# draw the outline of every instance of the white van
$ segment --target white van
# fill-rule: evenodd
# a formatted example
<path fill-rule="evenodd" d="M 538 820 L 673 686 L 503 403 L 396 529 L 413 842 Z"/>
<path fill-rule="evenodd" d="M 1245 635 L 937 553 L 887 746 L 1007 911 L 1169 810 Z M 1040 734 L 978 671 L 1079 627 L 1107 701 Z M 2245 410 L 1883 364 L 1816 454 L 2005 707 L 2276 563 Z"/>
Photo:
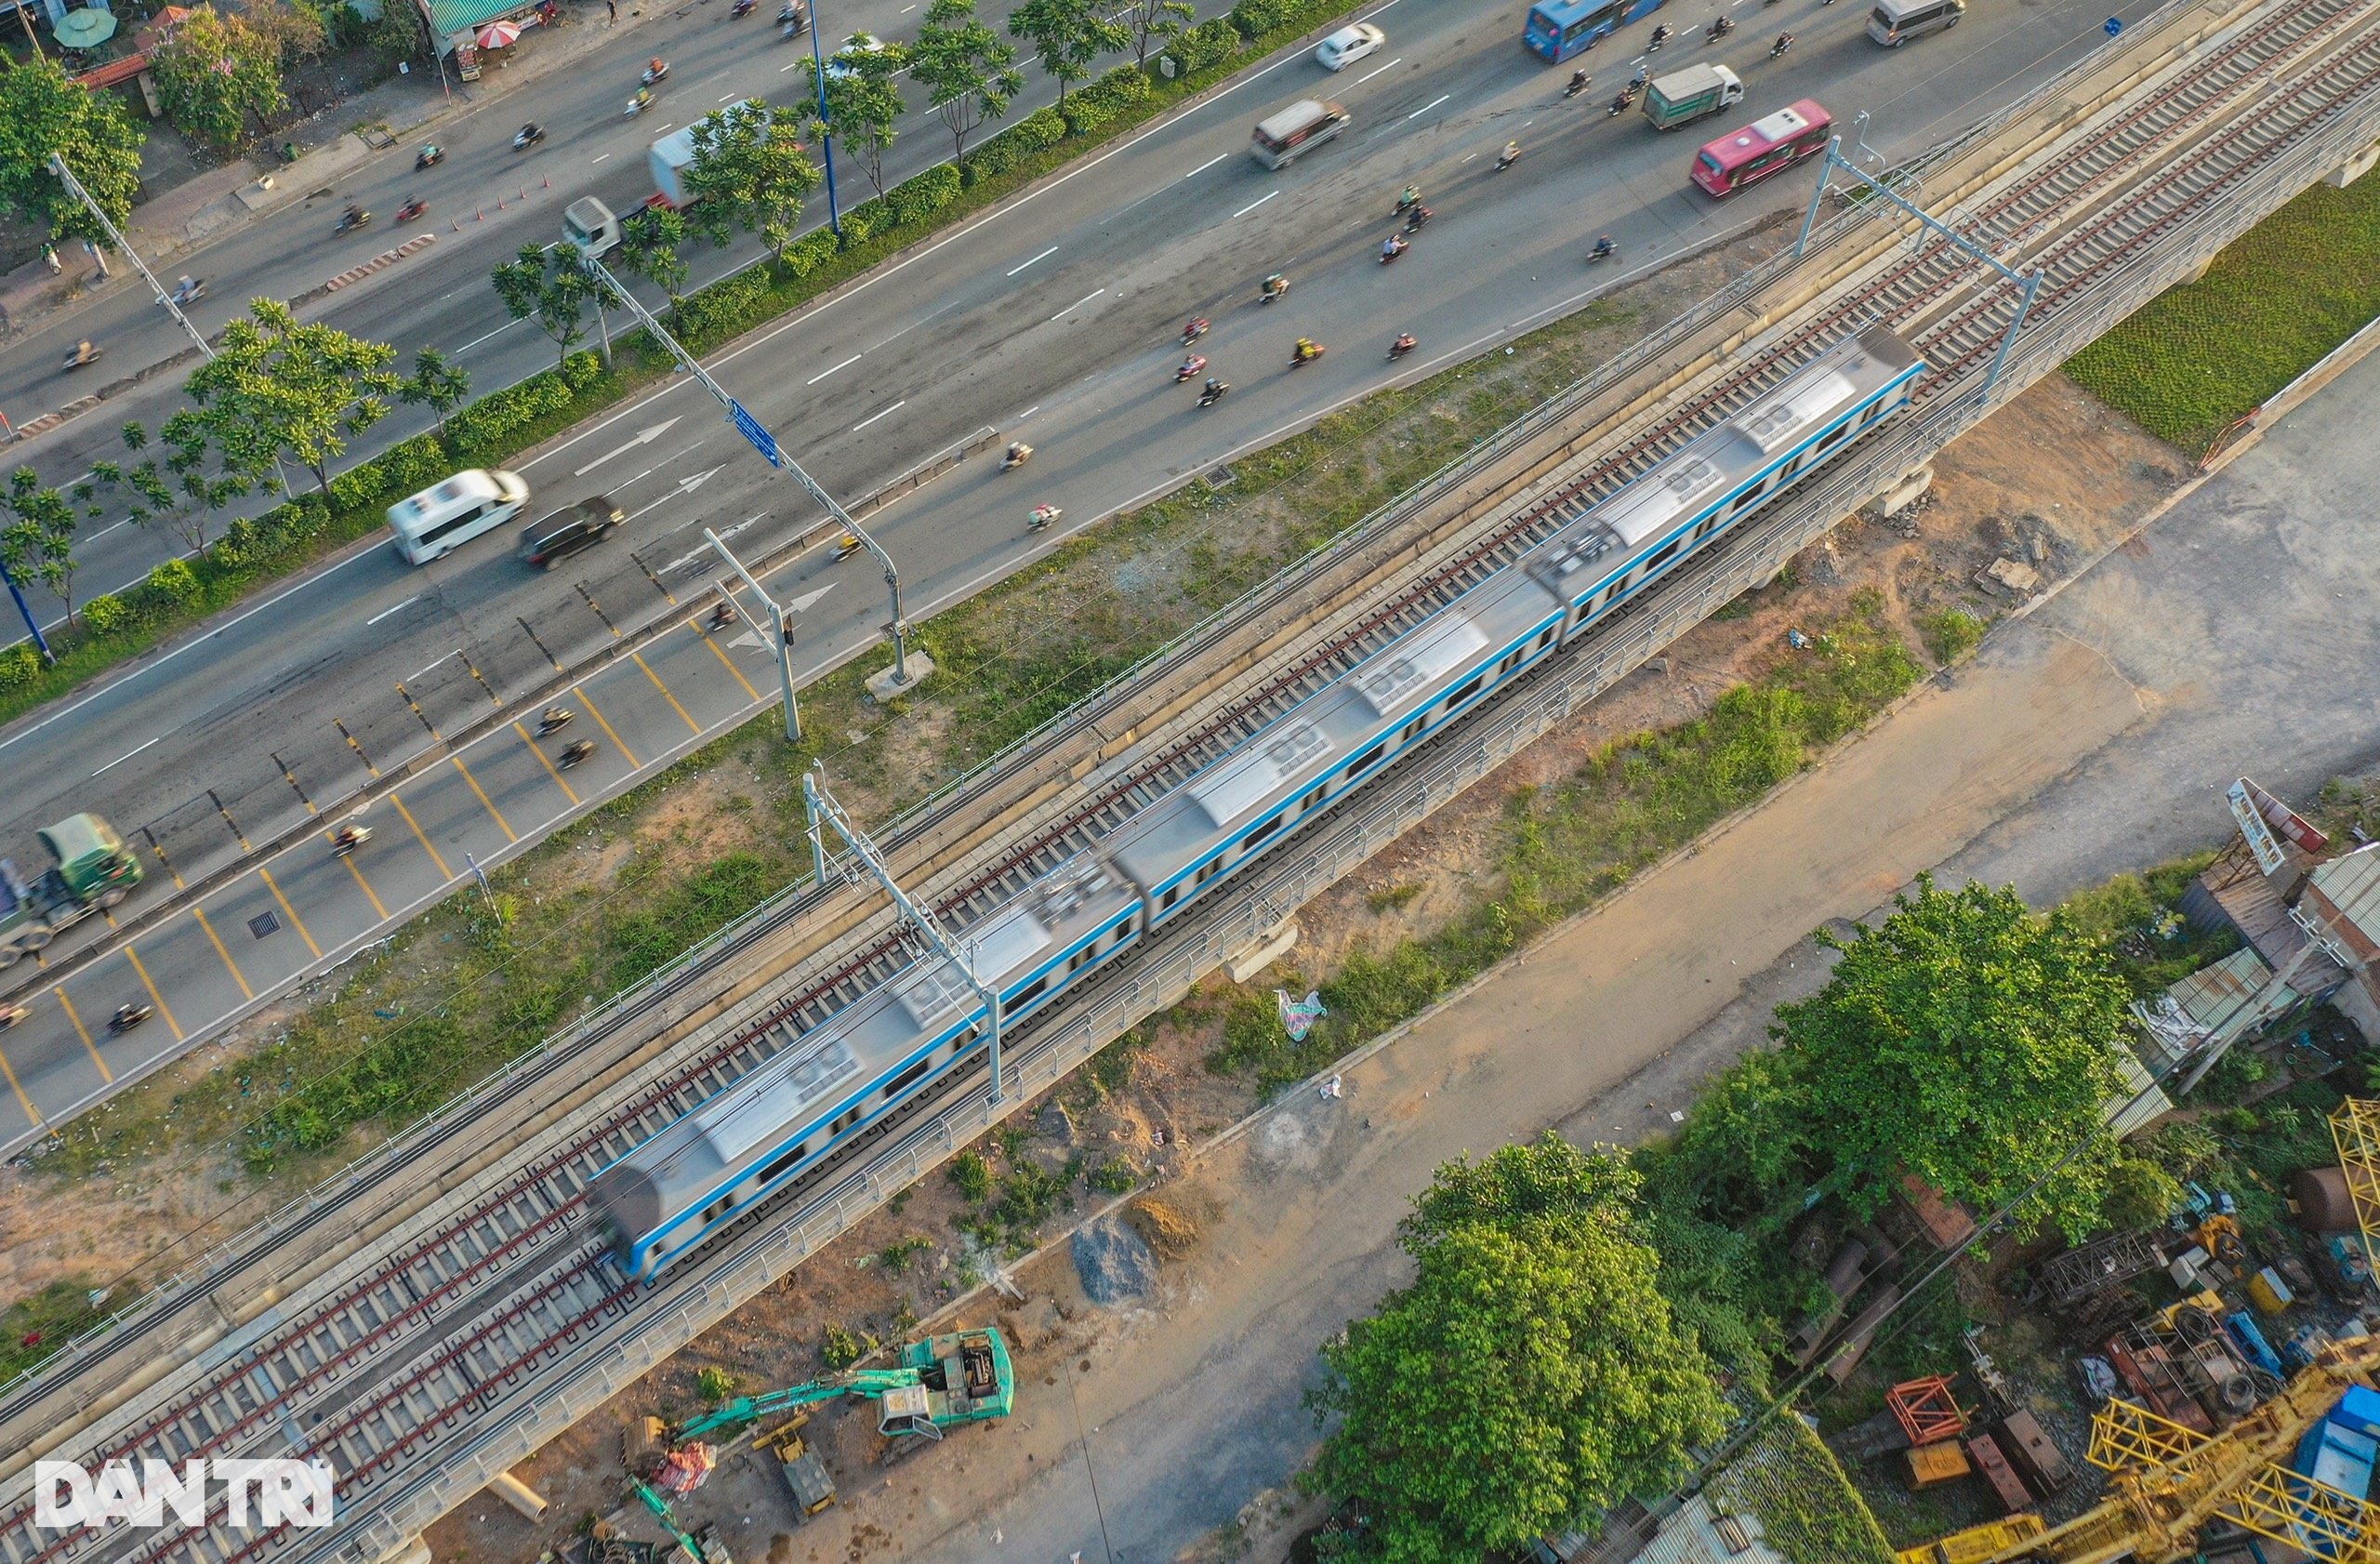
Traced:
<path fill-rule="evenodd" d="M 1337 137 L 1350 122 L 1345 109 L 1334 102 L 1302 99 L 1259 124 L 1255 128 L 1251 151 L 1256 159 L 1269 168 L 1279 169 L 1313 147 Z"/>
<path fill-rule="evenodd" d="M 1964 0 L 1879 0 L 1866 24 L 1866 32 L 1871 40 L 1884 46 L 1898 46 L 1908 41 L 1955 26 L 1964 11 Z"/>
<path fill-rule="evenodd" d="M 507 471 L 469 470 L 390 507 L 387 514 L 401 555 L 413 564 L 425 564 L 469 540 L 513 520 L 525 507 L 531 494 L 523 479 Z"/>

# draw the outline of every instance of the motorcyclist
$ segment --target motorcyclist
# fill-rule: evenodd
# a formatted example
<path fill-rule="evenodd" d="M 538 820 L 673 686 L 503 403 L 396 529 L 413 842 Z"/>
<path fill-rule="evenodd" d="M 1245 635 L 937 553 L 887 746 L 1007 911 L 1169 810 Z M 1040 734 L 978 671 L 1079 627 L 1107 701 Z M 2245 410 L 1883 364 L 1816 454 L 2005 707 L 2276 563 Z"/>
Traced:
<path fill-rule="evenodd" d="M 1392 355 L 1400 354 L 1412 351 L 1418 345 L 1417 339 L 1410 333 L 1400 333 L 1394 340 L 1392 347 Z"/>
<path fill-rule="evenodd" d="M 1421 198 L 1418 185 L 1409 185 L 1402 192 L 1397 205 L 1400 211 L 1418 204 Z"/>
<path fill-rule="evenodd" d="M 333 842 L 335 849 L 342 851 L 351 850 L 368 838 L 368 832 L 365 828 L 350 823 L 340 827 L 334 835 Z"/>
<path fill-rule="evenodd" d="M 1401 236 L 1393 234 L 1383 241 L 1382 259 L 1392 259 L 1402 253 L 1408 246 L 1407 243 Z"/>
<path fill-rule="evenodd" d="M 1521 154 L 1520 144 L 1515 140 L 1508 140 L 1499 157 L 1498 162 L 1500 166 L 1508 166 L 1516 160 Z"/>
<path fill-rule="evenodd" d="M 1210 323 L 1206 317 L 1194 317 L 1185 325 L 1182 337 L 1185 344 L 1196 340 L 1207 334 L 1210 327 Z"/>
<path fill-rule="evenodd" d="M 1780 33 L 1772 46 L 1771 53 L 1772 57 L 1780 56 L 1790 48 L 1794 41 L 1794 36 L 1790 32 Z"/>
<path fill-rule="evenodd" d="M 1586 88 L 1591 83 L 1591 75 L 1584 68 L 1575 71 L 1568 86 L 1569 93 L 1575 94 Z"/>
<path fill-rule="evenodd" d="M 1615 253 L 1616 247 L 1612 239 L 1607 234 L 1599 238 L 1591 253 L 1596 258 L 1606 258 Z"/>
<path fill-rule="evenodd" d="M 640 113 L 653 102 L 653 93 L 649 87 L 640 87 L 632 99 L 630 106 L 631 112 Z"/>
<path fill-rule="evenodd" d="M 1020 465 L 1033 454 L 1033 447 L 1021 440 L 1012 442 L 1007 448 L 1003 462 L 1003 467 L 1012 467 Z"/>
<path fill-rule="evenodd" d="M 1210 376 L 1202 386 L 1202 396 L 1209 400 L 1212 400 L 1220 396 L 1224 389 L 1223 383 L 1217 378 Z"/>
<path fill-rule="evenodd" d="M 191 276 L 183 275 L 178 278 L 173 294 L 178 303 L 186 301 L 194 297 L 198 288 L 198 284 Z"/>
<path fill-rule="evenodd" d="M 1714 40 L 1724 36 L 1732 32 L 1736 25 L 1730 18 L 1723 16 L 1715 20 L 1709 31 L 1708 36 Z"/>
<path fill-rule="evenodd" d="M 1302 337 L 1297 339 L 1293 352 L 1293 357 L 1300 362 L 1309 361 L 1319 355 L 1321 351 L 1319 346 L 1307 338 Z"/>
<path fill-rule="evenodd" d="M 523 144 L 533 144 L 542 139 L 545 134 L 542 127 L 536 122 L 526 122 L 518 134 L 515 139 Z"/>
<path fill-rule="evenodd" d="M 1427 224 L 1434 216 L 1432 209 L 1425 205 L 1417 205 L 1408 215 L 1406 225 L 1408 232 L 1417 231 Z"/>
<path fill-rule="evenodd" d="M 647 73 L 651 80 L 657 81 L 664 79 L 668 75 L 669 67 L 666 61 L 659 57 L 654 57 L 648 62 Z"/>
<path fill-rule="evenodd" d="M 1269 274 L 1263 281 L 1263 293 L 1266 298 L 1276 297 L 1287 290 L 1289 280 L 1284 273 Z"/>
<path fill-rule="evenodd" d="M 1665 42 L 1672 34 L 1672 29 L 1665 23 L 1657 26 L 1651 37 L 1650 43 L 1656 46 Z"/>
<path fill-rule="evenodd" d="M 80 339 L 74 348 L 73 356 L 75 363 L 86 363 L 98 357 L 98 351 L 88 339 Z"/>

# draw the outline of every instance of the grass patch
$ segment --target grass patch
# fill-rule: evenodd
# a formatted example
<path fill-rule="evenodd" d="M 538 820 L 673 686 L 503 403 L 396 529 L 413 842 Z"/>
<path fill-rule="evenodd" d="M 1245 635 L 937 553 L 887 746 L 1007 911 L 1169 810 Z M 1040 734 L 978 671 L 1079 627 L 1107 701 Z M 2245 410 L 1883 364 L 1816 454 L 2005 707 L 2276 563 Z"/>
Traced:
<path fill-rule="evenodd" d="M 1938 665 L 1947 666 L 1963 658 L 1977 646 L 1989 628 L 1987 620 L 1963 610 L 1954 608 L 1925 616 L 1920 622 L 1920 630 L 1927 649 Z"/>
<path fill-rule="evenodd" d="M 2079 384 L 2157 435 L 2189 452 L 2204 452 L 2224 429 L 2281 390 L 2380 313 L 2380 182 L 2360 180 L 2342 191 L 2318 183 L 2219 253 L 2203 279 L 2167 290 L 2068 361 L 2066 370 Z"/>
<path fill-rule="evenodd" d="M 1358 948 L 1319 990 L 1330 1013 L 1298 1044 L 1287 1039 L 1271 1006 L 1243 993 L 1232 1000 L 1222 1044 L 1207 1061 L 1217 1071 L 1251 1070 L 1267 1092 L 1290 1084 L 1414 1014 L 1556 923 L 1624 884 L 1633 875 L 1808 764 L 1817 750 L 1858 727 L 1913 683 L 1923 671 L 1884 621 L 1881 598 L 1869 591 L 1804 652 L 1722 696 L 1709 715 L 1670 730 L 1637 734 L 1606 747 L 1560 787 L 1518 791 L 1508 804 L 1487 880 L 1499 887 L 1431 934 L 1380 950 Z"/>
<path fill-rule="evenodd" d="M 47 1359 L 79 1333 L 99 1323 L 103 1315 L 90 1303 L 94 1286 L 90 1278 L 78 1276 L 62 1279 L 30 1297 L 18 1300 L 0 1313 L 0 1384 Z"/>

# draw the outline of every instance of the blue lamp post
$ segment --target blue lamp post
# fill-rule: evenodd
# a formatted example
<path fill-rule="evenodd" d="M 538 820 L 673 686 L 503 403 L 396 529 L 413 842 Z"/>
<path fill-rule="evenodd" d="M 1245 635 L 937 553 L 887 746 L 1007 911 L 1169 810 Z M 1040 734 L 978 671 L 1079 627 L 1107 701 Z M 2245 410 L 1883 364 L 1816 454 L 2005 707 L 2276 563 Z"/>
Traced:
<path fill-rule="evenodd" d="M 814 70 L 813 78 L 817 93 L 819 117 L 821 125 L 826 179 L 830 209 L 830 227 L 840 241 L 841 236 L 832 159 L 832 136 L 827 125 L 823 54 L 819 41 L 822 29 L 815 0 L 812 0 L 811 14 Z"/>

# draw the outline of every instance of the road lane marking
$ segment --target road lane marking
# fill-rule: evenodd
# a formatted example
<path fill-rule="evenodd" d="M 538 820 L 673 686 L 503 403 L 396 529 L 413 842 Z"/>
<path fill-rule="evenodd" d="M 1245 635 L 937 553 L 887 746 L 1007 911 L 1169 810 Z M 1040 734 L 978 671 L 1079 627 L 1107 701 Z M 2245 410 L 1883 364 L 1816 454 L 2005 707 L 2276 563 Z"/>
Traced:
<path fill-rule="evenodd" d="M 131 965 L 141 979 L 158 1012 L 166 1020 L 178 1041 L 184 1040 L 185 1035 L 156 986 L 140 961 L 133 946 L 127 944 L 124 948 Z"/>
<path fill-rule="evenodd" d="M 519 839 L 457 755 L 450 755 L 449 759 L 472 790 L 507 835 L 509 842 L 516 842 Z"/>
<path fill-rule="evenodd" d="M 847 359 L 806 381 L 804 386 L 814 386 L 824 379 L 859 361 L 863 353 L 854 353 Z"/>
<path fill-rule="evenodd" d="M 403 802 L 402 798 L 394 793 L 390 793 L 390 802 L 413 830 L 417 839 L 429 853 L 443 877 L 451 882 L 455 877 L 442 856 Z"/>
<path fill-rule="evenodd" d="M 1050 318 L 1052 323 L 1104 294 L 1107 290 L 1104 287 L 1093 292 Z"/>
<path fill-rule="evenodd" d="M 457 355 L 467 352 L 518 325 L 520 320 L 509 321 L 489 332 L 466 343 L 454 351 Z"/>
<path fill-rule="evenodd" d="M 631 657 L 643 671 L 694 733 L 699 736 L 702 730 L 637 651 L 631 651 Z M 609 723 L 605 723 L 606 731 L 610 731 Z"/>
<path fill-rule="evenodd" d="M 617 456 L 649 444 L 663 435 L 682 418 L 680 415 L 646 428 L 620 445 L 575 470 L 573 477 L 581 477 Z"/>
<path fill-rule="evenodd" d="M 259 877 L 271 892 L 316 959 L 322 959 L 322 950 L 288 899 L 264 866 L 258 865 Z"/>
<path fill-rule="evenodd" d="M 1211 167 L 1234 155 L 1231 152 L 1213 158 L 1184 174 L 1182 179 L 1186 179 Z"/>
<path fill-rule="evenodd" d="M 598 156 L 591 160 L 591 164 L 598 164 L 610 158 L 613 154 L 606 152 Z"/>
<path fill-rule="evenodd" d="M 1016 415 L 1010 420 L 1012 424 L 1019 424 L 1031 417 L 1040 409 L 1041 404 L 1037 404 L 1023 412 Z"/>
<path fill-rule="evenodd" d="M 720 647 L 715 637 L 705 635 L 704 640 L 722 664 L 747 692 L 748 697 L 757 700 L 760 698 L 758 692 Z M 768 645 L 754 633 L 739 639 L 739 643 L 748 639 L 756 648 L 764 652 L 769 650 Z"/>
<path fill-rule="evenodd" d="M 905 406 L 906 398 L 864 420 L 853 428 L 853 432 L 857 432 Z"/>
<path fill-rule="evenodd" d="M 550 761 L 537 746 L 525 728 L 517 719 L 510 723 L 533 754 L 536 756 L 565 794 L 575 808 L 581 801 Z"/>
<path fill-rule="evenodd" d="M 1358 78 L 1355 85 L 1361 85 L 1401 62 L 1401 57 L 1398 57 Z"/>
<path fill-rule="evenodd" d="M 113 1077 L 101 1057 L 87 1028 L 80 1019 L 62 986 L 53 986 L 53 992 L 58 998 L 64 1011 L 106 1082 L 112 1085 Z"/>
<path fill-rule="evenodd" d="M 0 1072 L 5 1074 L 31 1123 L 37 1128 L 47 1129 L 46 1122 L 33 1107 L 7 1059 L 4 1051 L 0 1051 Z"/>
<path fill-rule="evenodd" d="M 245 999 L 252 1001 L 255 997 L 253 990 L 205 914 L 203 908 L 193 906 L 192 910 L 194 918 L 216 949 L 242 990 Z"/>
<path fill-rule="evenodd" d="M 641 767 L 641 763 L 592 701 L 583 685 L 575 684 L 572 689 L 633 767 Z"/>
<path fill-rule="evenodd" d="M 1006 273 L 1007 277 L 1012 278 L 1040 260 L 1055 253 L 1060 246 L 1052 245 Z"/>
<path fill-rule="evenodd" d="M 367 627 L 375 626 L 383 620 L 419 601 L 421 594 L 416 594 L 369 618 L 365 622 Z"/>
<path fill-rule="evenodd" d="M 1418 118 L 1449 100 L 1450 95 L 1442 95 L 1432 102 L 1408 115 L 1408 122 Z"/>
<path fill-rule="evenodd" d="M 377 916 L 385 923 L 389 919 L 389 915 L 377 895 L 363 876 L 354 860 L 354 854 L 340 855 L 340 861 L 346 865 L 359 886 L 374 907 Z"/>
<path fill-rule="evenodd" d="M 1264 196 L 1234 213 L 1234 219 L 1242 217 L 1263 205 L 1279 194 L 1281 191 L 1277 188 Z"/>
<path fill-rule="evenodd" d="M 132 758 L 161 741 L 165 735 L 161 734 L 114 760 L 104 764 L 91 775 L 95 777 Z"/>

